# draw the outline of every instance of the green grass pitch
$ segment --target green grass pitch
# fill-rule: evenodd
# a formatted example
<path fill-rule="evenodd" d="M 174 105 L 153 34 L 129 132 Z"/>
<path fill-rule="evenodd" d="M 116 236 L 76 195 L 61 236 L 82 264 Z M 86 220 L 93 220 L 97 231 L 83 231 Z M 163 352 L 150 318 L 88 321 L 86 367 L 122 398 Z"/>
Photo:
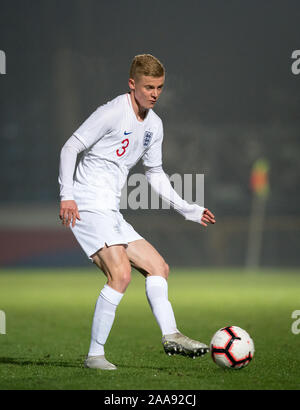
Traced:
<path fill-rule="evenodd" d="M 131 283 L 118 309 L 115 322 L 106 345 L 106 357 L 118 366 L 118 371 L 106 372 L 83 368 L 83 362 L 89 347 L 91 323 L 96 299 L 105 282 L 104 276 L 94 268 L 88 269 L 19 270 L 2 270 L 0 274 L 0 309 L 6 313 L 6 335 L 0 335 L 0 389 L 49 389 L 152 390 L 225 390 L 245 389 L 258 390 L 298 390 L 300 386 L 300 334 L 292 333 L 292 312 L 300 309 L 300 276 L 298 271 L 264 270 L 249 273 L 242 270 L 186 269 L 173 269 L 169 279 L 169 298 L 172 303 L 179 329 L 188 336 L 208 343 L 216 330 L 227 325 L 237 325 L 248 331 L 255 342 L 255 356 L 249 366 L 241 370 L 220 369 L 212 360 L 209 354 L 201 358 L 192 359 L 179 356 L 168 357 L 163 351 L 160 332 L 147 303 L 144 290 L 144 278 L 134 270 Z"/>

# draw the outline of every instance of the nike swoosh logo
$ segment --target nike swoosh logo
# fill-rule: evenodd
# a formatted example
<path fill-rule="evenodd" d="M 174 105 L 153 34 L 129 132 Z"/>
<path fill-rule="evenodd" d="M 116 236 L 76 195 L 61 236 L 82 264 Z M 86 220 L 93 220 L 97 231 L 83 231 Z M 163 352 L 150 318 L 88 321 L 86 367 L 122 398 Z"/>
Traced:
<path fill-rule="evenodd" d="M 132 133 L 133 132 L 126 132 L 125 130 L 124 135 L 128 135 Z"/>

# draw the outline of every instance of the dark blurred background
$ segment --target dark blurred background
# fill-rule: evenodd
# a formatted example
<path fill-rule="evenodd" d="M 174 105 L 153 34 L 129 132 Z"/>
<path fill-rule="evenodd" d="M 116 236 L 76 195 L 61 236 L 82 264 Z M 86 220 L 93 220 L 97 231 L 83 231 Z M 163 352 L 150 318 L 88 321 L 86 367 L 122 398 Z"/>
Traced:
<path fill-rule="evenodd" d="M 299 162 L 300 146 L 300 76 L 292 72 L 292 52 L 300 49 L 299 25 L 300 17 L 300 1 L 222 1 L 207 1 L 79 0 L 0 0 L 0 48 L 6 54 L 6 74 L 0 75 L 0 266 L 91 266 L 68 230 L 62 228 L 58 219 L 59 191 L 57 179 L 60 149 L 64 143 L 87 117 L 100 105 L 127 90 L 128 73 L 131 60 L 136 54 L 150 53 L 161 59 L 167 70 L 165 90 L 155 110 L 164 122 L 164 169 L 169 174 L 205 174 L 205 205 L 215 213 L 217 224 L 206 229 L 185 220 L 172 210 L 123 210 L 124 217 L 162 253 L 171 266 L 246 266 L 249 255 L 249 241 L 256 242 L 258 248 L 250 266 L 298 267 L 300 260 Z M 249 183 L 253 164 L 260 158 L 266 158 L 269 164 L 269 193 L 264 199 L 257 218 L 253 216 L 254 196 Z M 253 235 L 253 222 L 259 218 L 259 226 Z M 131 172 L 143 172 L 139 166 Z"/>

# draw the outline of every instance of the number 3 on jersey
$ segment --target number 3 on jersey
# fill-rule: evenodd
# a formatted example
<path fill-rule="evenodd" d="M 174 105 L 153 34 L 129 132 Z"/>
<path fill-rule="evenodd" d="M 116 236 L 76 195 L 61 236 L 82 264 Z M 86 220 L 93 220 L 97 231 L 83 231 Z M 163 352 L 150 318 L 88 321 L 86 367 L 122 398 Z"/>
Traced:
<path fill-rule="evenodd" d="M 122 147 L 116 150 L 117 155 L 120 157 L 125 153 L 127 148 L 129 144 L 129 140 L 127 138 L 123 140 L 122 143 L 123 144 Z"/>

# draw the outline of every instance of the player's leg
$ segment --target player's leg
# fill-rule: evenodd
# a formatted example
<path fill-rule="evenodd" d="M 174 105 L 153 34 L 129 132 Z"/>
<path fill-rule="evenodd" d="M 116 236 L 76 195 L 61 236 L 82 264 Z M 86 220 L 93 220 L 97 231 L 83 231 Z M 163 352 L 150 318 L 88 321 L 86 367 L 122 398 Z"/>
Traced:
<path fill-rule="evenodd" d="M 135 268 L 141 272 L 146 278 L 145 285 L 146 295 L 150 306 L 156 320 L 161 330 L 163 335 L 177 332 L 177 330 L 175 318 L 171 304 L 168 299 L 168 287 L 167 280 L 169 272 L 169 267 L 163 258 L 151 244 L 144 239 L 140 239 L 129 243 L 126 251 L 131 264 Z"/>
<path fill-rule="evenodd" d="M 193 357 L 202 355 L 208 352 L 208 346 L 202 343 L 191 339 L 183 335 L 178 331 L 175 318 L 171 304 L 168 299 L 168 285 L 167 280 L 169 272 L 169 268 L 163 258 L 153 246 L 147 240 L 142 239 L 136 241 L 130 242 L 126 250 L 131 265 L 142 273 L 146 278 L 146 293 L 148 301 L 157 322 L 161 330 L 163 338 L 162 341 L 166 353 L 171 354 L 181 354 Z"/>
<path fill-rule="evenodd" d="M 88 356 L 85 363 L 86 367 L 97 368 L 109 370 L 113 370 L 117 368 L 105 359 L 104 346 L 108 337 L 114 321 L 116 310 L 130 281 L 131 271 L 131 267 L 123 245 L 116 245 L 114 246 L 104 247 L 92 256 L 93 262 L 103 271 L 107 278 L 107 283 L 101 291 L 96 303 L 92 325 L 91 340 Z"/>
<path fill-rule="evenodd" d="M 91 256 L 93 261 L 96 266 L 103 271 L 107 278 L 107 285 L 119 292 L 124 293 L 131 280 L 131 265 L 124 245 L 117 245 L 107 246 L 107 245 Z"/>

